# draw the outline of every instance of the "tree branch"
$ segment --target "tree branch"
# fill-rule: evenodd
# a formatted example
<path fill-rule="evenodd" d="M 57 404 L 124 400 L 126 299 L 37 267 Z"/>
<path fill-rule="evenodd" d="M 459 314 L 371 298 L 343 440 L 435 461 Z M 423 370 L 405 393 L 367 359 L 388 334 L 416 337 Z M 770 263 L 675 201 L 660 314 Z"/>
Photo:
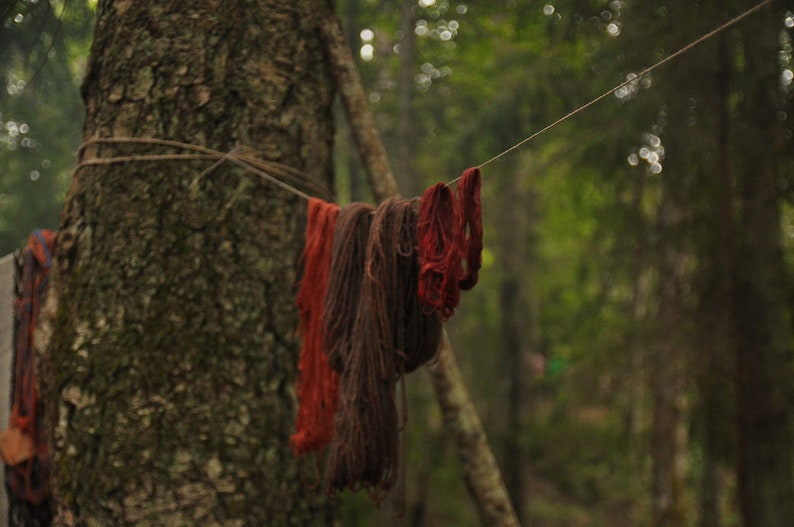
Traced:
<path fill-rule="evenodd" d="M 367 101 L 361 80 L 349 47 L 346 42 L 338 17 L 329 13 L 320 25 L 328 50 L 334 77 L 353 132 L 355 142 L 375 198 L 380 202 L 390 197 L 399 195 L 398 187 L 392 172 L 385 149 L 376 129 L 367 105 Z"/>
<path fill-rule="evenodd" d="M 445 424 L 454 437 L 462 463 L 468 488 L 474 499 L 483 525 L 498 527 L 518 527 L 519 523 L 505 487 L 502 477 L 478 415 L 471 400 L 455 358 L 446 331 L 437 362 L 430 368 L 436 394 L 444 416 Z M 399 194 L 397 185 L 392 173 L 385 150 L 369 112 L 361 81 L 338 19 L 334 14 L 329 13 L 321 24 L 321 30 L 326 41 L 334 76 L 355 137 L 357 147 L 375 197 L 379 201 Z"/>

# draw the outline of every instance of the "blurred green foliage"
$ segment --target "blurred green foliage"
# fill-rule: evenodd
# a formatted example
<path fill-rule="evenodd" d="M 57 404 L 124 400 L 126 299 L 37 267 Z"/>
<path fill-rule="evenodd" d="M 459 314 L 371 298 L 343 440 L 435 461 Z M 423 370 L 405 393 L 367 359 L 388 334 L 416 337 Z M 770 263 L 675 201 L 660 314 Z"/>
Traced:
<path fill-rule="evenodd" d="M 675 338 L 692 358 L 698 351 L 691 320 L 700 297 L 698 274 L 707 270 L 703 248 L 711 244 L 720 223 L 713 223 L 717 148 L 712 132 L 717 127 L 706 82 L 716 49 L 710 41 L 484 168 L 483 198 L 486 251 L 479 285 L 466 294 L 448 327 L 466 379 L 503 469 L 515 462 L 504 454 L 510 441 L 522 447 L 524 522 L 535 527 L 648 525 L 653 512 L 649 439 L 653 398 L 648 386 L 649 359 L 660 341 Z M 740 12 L 740 2 L 710 7 L 675 1 L 644 3 L 619 0 L 577 0 L 468 2 L 455 0 L 338 0 L 337 5 L 359 65 L 375 118 L 405 190 L 455 178 L 466 167 L 480 164 Z M 80 139 L 81 112 L 77 89 L 90 40 L 91 2 L 14 0 L 0 12 L 0 71 L 0 249 L 5 253 L 20 245 L 33 227 L 56 227 L 58 211 Z M 394 517 L 389 500 L 378 511 L 364 495 L 340 497 L 343 525 L 479 525 L 463 482 L 454 447 L 445 435 L 426 372 L 416 372 L 407 382 L 406 487 L 403 517 Z M 659 324 L 660 253 L 671 246 L 686 255 L 694 270 L 680 303 L 680 335 L 663 334 Z M 686 525 L 697 524 L 703 454 L 702 431 L 697 412 L 700 396 L 688 370 L 687 474 L 684 497 L 689 515 Z M 340 118 L 336 158 L 340 201 L 368 198 L 344 121 Z M 793 12 L 775 4 L 781 48 L 776 57 L 781 73 L 778 97 L 791 108 Z M 779 114 L 788 151 L 781 181 L 782 195 L 790 199 L 794 160 L 790 115 Z M 727 464 L 722 475 L 724 525 L 736 525 L 738 512 L 730 494 L 736 482 Z M 510 370 L 518 364 L 524 384 L 519 407 L 507 403 Z M 791 262 L 794 216 L 789 206 L 782 217 L 786 258 Z M 521 349 L 506 349 L 505 322 L 508 315 L 517 321 Z M 518 313 L 505 313 L 501 292 L 506 284 L 516 289 Z M 683 219 L 670 226 L 662 212 L 667 199 L 675 198 Z M 509 427 L 508 412 L 519 412 L 519 426 Z M 731 45 L 740 46 L 741 25 L 733 30 Z M 729 103 L 734 109 L 743 95 L 734 90 Z"/>
<path fill-rule="evenodd" d="M 0 8 L 0 107 L 0 254 L 7 254 L 25 243 L 30 232 L 37 228 L 57 229 L 60 211 L 80 138 L 84 110 L 79 95 L 79 88 L 90 43 L 93 13 L 90 3 L 84 0 L 6 0 Z"/>

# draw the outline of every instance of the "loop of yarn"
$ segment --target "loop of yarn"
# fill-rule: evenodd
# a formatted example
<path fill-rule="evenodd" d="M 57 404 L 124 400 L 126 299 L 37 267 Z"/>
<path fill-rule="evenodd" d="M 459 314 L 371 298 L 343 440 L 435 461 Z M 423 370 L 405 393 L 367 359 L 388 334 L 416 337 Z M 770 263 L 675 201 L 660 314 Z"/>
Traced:
<path fill-rule="evenodd" d="M 483 234 L 481 195 L 481 174 L 479 168 L 473 167 L 465 170 L 459 179 L 455 195 L 445 183 L 438 183 L 428 188 L 423 194 L 420 201 L 418 226 L 420 271 L 418 290 L 419 297 L 428 309 L 439 312 L 444 321 L 452 315 L 459 302 L 461 290 L 468 290 L 474 287 L 478 280 L 478 272 L 482 264 Z"/>
<path fill-rule="evenodd" d="M 305 245 L 302 257 L 304 271 L 297 297 L 299 312 L 300 329 L 303 339 L 298 366 L 299 371 L 298 388 L 299 406 L 295 432 L 289 439 L 295 455 L 320 451 L 330 442 L 334 432 L 333 421 L 338 405 L 338 374 L 330 368 L 324 348 L 323 325 L 324 298 L 328 287 L 333 235 L 339 210 L 339 206 L 312 197 L 309 201 L 305 237 Z"/>
<path fill-rule="evenodd" d="M 455 197 L 449 187 L 442 183 L 437 183 L 426 190 L 420 199 L 418 226 L 418 240 L 420 268 L 418 290 L 419 297 L 431 310 L 438 311 L 444 320 L 448 319 L 453 313 L 459 302 L 459 279 L 461 271 L 461 251 L 459 227 Z"/>
<path fill-rule="evenodd" d="M 479 168 L 473 167 L 465 170 L 460 179 L 456 191 L 458 205 L 457 210 L 457 216 L 462 254 L 466 264 L 462 271 L 459 283 L 461 290 L 470 290 L 475 286 L 478 280 L 478 273 L 482 263 L 483 238 L 482 209 L 480 192 L 481 188 L 481 174 Z"/>
<path fill-rule="evenodd" d="M 418 294 L 420 270 L 418 251 L 418 217 L 416 200 L 412 200 L 410 206 L 403 204 L 401 223 L 404 227 L 399 231 L 398 250 L 406 266 L 405 273 L 400 275 L 401 283 L 397 285 L 398 290 L 390 303 L 394 325 L 394 348 L 397 355 L 398 369 L 406 374 L 412 372 L 435 357 L 440 347 L 443 327 L 441 317 L 438 312 L 426 312 Z"/>

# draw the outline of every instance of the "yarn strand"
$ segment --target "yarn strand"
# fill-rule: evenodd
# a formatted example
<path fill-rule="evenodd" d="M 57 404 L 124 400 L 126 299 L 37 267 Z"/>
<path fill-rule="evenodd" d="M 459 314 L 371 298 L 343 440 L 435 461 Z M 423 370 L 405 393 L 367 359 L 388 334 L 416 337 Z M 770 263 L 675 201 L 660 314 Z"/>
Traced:
<path fill-rule="evenodd" d="M 456 189 L 457 205 L 457 217 L 462 255 L 467 265 L 462 270 L 459 284 L 461 290 L 470 290 L 475 286 L 478 280 L 478 272 L 482 264 L 483 234 L 481 195 L 481 178 L 480 169 L 475 166 L 464 171 Z"/>
<path fill-rule="evenodd" d="M 439 312 L 444 320 L 448 319 L 453 313 L 459 302 L 459 279 L 461 267 L 461 252 L 459 226 L 457 215 L 456 199 L 449 186 L 443 183 L 437 183 L 426 190 L 420 199 L 418 226 L 418 241 L 420 269 L 419 273 L 418 296 L 432 310 Z"/>
<path fill-rule="evenodd" d="M 424 313 L 416 294 L 419 271 L 417 252 L 417 213 L 415 200 L 389 198 L 380 205 L 372 218 L 368 235 L 364 262 L 334 253 L 335 261 L 353 261 L 355 269 L 347 277 L 361 277 L 360 293 L 357 302 L 345 301 L 342 319 L 350 319 L 350 307 L 355 304 L 355 318 L 349 333 L 342 332 L 342 350 L 337 360 L 332 354 L 332 363 L 343 362 L 340 383 L 340 405 L 335 422 L 335 435 L 331 445 L 325 484 L 326 492 L 333 493 L 346 488 L 355 491 L 365 489 L 377 503 L 385 496 L 397 481 L 400 461 L 398 431 L 401 426 L 396 400 L 396 384 L 403 375 L 435 356 L 440 346 L 442 328 L 440 319 L 436 313 Z M 367 209 L 360 207 L 351 211 L 351 218 L 361 217 Z M 331 294 L 335 287 L 329 287 L 326 306 L 334 305 Z M 343 228 L 353 233 L 358 230 L 340 224 L 340 236 Z M 338 349 L 336 344 L 328 343 L 329 350 Z M 327 332 L 330 337 L 336 334 L 330 326 Z"/>
<path fill-rule="evenodd" d="M 328 285 L 333 234 L 339 210 L 337 205 L 328 203 L 313 197 L 309 202 L 306 229 L 306 241 L 303 253 L 304 274 L 297 297 L 303 345 L 300 353 L 298 367 L 300 376 L 298 382 L 299 407 L 295 433 L 289 438 L 295 455 L 320 451 L 330 442 L 333 435 L 333 421 L 338 405 L 338 375 L 328 364 L 324 348 L 323 325 L 323 302 Z"/>

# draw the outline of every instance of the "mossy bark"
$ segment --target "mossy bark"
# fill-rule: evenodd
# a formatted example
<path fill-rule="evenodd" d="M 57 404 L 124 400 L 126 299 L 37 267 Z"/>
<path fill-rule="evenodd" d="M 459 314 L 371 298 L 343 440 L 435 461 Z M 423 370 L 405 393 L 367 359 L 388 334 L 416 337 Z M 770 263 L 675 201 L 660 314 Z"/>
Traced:
<path fill-rule="evenodd" d="M 60 231 L 53 292 L 46 307 L 44 385 L 54 448 L 54 489 L 58 525 L 331 525 L 333 508 L 311 483 L 317 478 L 312 462 L 295 462 L 287 444 L 294 420 L 297 341 L 294 290 L 303 234 L 305 201 L 227 163 L 202 174 L 211 162 L 182 160 L 89 166 L 77 172 L 68 196 Z M 311 2 L 182 0 L 170 2 L 106 0 L 99 2 L 95 38 L 83 91 L 87 107 L 85 137 L 153 137 L 206 146 L 222 151 L 243 148 L 254 156 L 294 167 L 314 180 L 330 186 L 332 126 L 330 107 L 333 95 L 316 26 L 319 11 Z M 175 149 L 141 144 L 92 145 L 83 158 L 174 153 Z"/>

